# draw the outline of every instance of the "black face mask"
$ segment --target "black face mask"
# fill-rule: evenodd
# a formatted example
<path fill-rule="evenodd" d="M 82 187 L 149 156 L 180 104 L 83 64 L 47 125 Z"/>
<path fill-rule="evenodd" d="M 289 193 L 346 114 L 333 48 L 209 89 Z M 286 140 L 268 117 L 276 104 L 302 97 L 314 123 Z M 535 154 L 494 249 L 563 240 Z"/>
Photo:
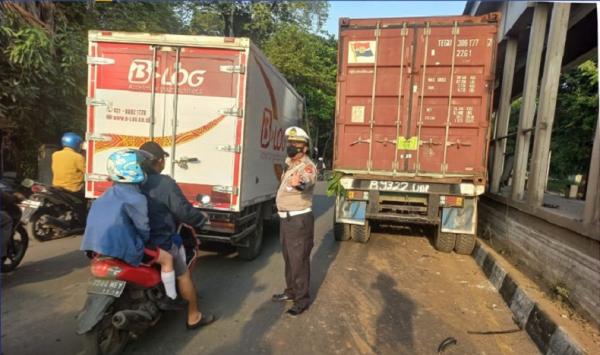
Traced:
<path fill-rule="evenodd" d="M 287 153 L 288 157 L 292 158 L 296 156 L 297 154 L 302 152 L 303 150 L 303 148 L 301 148 L 293 146 L 287 146 Z"/>

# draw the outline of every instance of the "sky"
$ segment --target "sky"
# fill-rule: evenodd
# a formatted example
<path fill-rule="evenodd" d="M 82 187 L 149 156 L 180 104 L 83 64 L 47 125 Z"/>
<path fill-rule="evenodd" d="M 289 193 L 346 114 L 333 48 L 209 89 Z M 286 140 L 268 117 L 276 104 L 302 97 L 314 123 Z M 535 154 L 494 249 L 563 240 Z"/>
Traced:
<path fill-rule="evenodd" d="M 337 38 L 338 26 L 338 21 L 339 17 L 360 18 L 398 17 L 421 16 L 433 16 L 456 15 L 462 14 L 466 1 L 330 1 L 329 16 L 325 28 L 329 33 L 334 34 Z"/>

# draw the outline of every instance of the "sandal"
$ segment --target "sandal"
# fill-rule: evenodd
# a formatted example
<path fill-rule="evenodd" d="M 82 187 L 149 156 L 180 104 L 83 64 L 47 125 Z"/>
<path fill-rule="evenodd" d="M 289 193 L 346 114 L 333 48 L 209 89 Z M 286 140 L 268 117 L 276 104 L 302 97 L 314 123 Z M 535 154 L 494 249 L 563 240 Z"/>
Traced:
<path fill-rule="evenodd" d="M 203 315 L 202 317 L 197 323 L 193 324 L 186 324 L 187 329 L 190 330 L 196 329 L 210 324 L 214 322 L 217 318 L 213 315 Z"/>

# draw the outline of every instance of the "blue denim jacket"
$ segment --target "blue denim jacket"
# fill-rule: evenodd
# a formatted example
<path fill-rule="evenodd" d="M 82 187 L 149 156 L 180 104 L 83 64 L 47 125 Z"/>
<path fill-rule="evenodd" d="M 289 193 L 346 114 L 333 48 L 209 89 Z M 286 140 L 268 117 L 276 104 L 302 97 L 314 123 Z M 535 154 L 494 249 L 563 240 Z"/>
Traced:
<path fill-rule="evenodd" d="M 138 185 L 116 183 L 93 203 L 87 219 L 86 228 L 80 250 L 95 252 L 99 254 L 120 259 L 134 266 L 138 266 L 142 260 L 144 245 L 148 242 L 150 230 L 146 197 L 141 193 Z"/>

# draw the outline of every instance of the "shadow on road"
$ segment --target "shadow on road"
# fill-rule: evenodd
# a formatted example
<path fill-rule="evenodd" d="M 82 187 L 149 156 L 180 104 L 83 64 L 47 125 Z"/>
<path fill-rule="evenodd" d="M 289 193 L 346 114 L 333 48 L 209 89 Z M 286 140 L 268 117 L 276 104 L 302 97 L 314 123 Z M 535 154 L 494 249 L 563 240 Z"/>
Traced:
<path fill-rule="evenodd" d="M 413 301 L 407 296 L 396 289 L 397 283 L 391 276 L 380 272 L 376 280 L 372 285 L 380 294 L 384 303 L 384 307 L 377 321 L 376 342 L 376 348 L 382 353 L 388 353 L 393 354 L 404 353 L 408 354 L 415 353 L 413 337 L 414 333 L 412 320 L 416 307 Z"/>
<path fill-rule="evenodd" d="M 45 259 L 39 261 L 26 263 L 20 266 L 12 273 L 2 275 L 2 286 L 4 290 L 21 285 L 56 279 L 68 274 L 77 269 L 85 267 L 89 264 L 89 260 L 85 257 L 84 253 L 79 250 L 75 250 L 65 254 Z"/>

